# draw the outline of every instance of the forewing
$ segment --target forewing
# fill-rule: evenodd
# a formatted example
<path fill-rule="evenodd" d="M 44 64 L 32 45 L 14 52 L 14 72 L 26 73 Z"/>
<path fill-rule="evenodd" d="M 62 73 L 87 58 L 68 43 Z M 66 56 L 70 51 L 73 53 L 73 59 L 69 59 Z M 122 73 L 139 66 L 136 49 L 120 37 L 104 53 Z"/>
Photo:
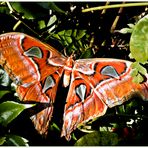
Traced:
<path fill-rule="evenodd" d="M 63 72 L 63 67 L 65 63 L 66 58 L 64 57 L 57 51 L 52 47 L 43 43 L 36 39 L 22 33 L 7 33 L 0 36 L 0 64 L 7 72 L 12 80 L 16 83 L 17 87 L 17 92 L 19 96 L 20 100 L 29 102 L 30 101 L 44 103 L 49 104 L 46 108 L 37 114 L 31 117 L 34 124 L 39 133 L 43 134 L 47 134 L 47 130 L 50 118 L 51 118 L 53 110 L 53 104 L 55 100 L 56 93 L 58 84 L 60 79 Z"/>
<path fill-rule="evenodd" d="M 148 98 L 148 81 L 142 84 L 137 84 L 132 82 L 132 77 L 130 76 L 131 70 L 130 66 L 131 64 L 130 62 L 122 60 L 108 59 L 87 59 L 85 60 L 77 60 L 74 65 L 72 72 L 71 82 L 66 102 L 63 120 L 64 120 L 62 132 L 62 136 L 65 136 L 69 141 L 71 132 L 75 129 L 81 124 L 86 122 L 97 117 L 104 115 L 108 107 L 112 107 L 121 104 L 127 100 L 130 99 L 133 94 L 138 93 L 144 98 Z"/>

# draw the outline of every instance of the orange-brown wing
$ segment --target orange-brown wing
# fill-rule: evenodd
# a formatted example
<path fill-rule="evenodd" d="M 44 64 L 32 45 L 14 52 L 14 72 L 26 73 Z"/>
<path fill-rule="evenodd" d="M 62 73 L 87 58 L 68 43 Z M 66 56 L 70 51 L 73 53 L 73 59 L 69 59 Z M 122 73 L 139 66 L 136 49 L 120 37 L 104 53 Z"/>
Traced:
<path fill-rule="evenodd" d="M 16 83 L 17 87 L 17 91 L 21 100 L 26 101 L 32 101 L 44 103 L 48 103 L 48 107 L 32 117 L 31 118 L 34 123 L 37 130 L 42 134 L 47 134 L 47 132 L 49 121 L 52 115 L 53 109 L 53 104 L 55 100 L 56 93 L 58 84 L 60 79 L 63 72 L 63 67 L 65 64 L 66 58 L 64 57 L 57 51 L 52 47 L 43 43 L 36 39 L 22 33 L 8 33 L 0 35 L 0 64 L 6 71 L 9 75 L 12 80 Z"/>
<path fill-rule="evenodd" d="M 142 84 L 136 84 L 132 82 L 132 78 L 130 75 L 131 71 L 130 67 L 131 63 L 127 61 L 111 59 L 87 59 L 83 60 L 76 60 L 72 71 L 71 82 L 66 102 L 63 120 L 64 120 L 62 132 L 61 136 L 65 136 L 69 141 L 71 132 L 75 129 L 81 124 L 86 122 L 97 117 L 101 116 L 105 114 L 108 107 L 112 107 L 121 104 L 130 98 L 134 93 L 140 93 L 143 99 L 148 97 L 148 81 Z"/>

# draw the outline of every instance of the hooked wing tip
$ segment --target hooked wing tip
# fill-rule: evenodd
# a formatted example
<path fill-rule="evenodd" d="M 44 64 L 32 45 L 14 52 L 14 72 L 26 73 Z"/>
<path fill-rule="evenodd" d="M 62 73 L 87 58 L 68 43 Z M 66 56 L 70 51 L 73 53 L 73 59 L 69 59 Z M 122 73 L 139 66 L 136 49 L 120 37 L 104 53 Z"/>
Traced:
<path fill-rule="evenodd" d="M 53 107 L 49 107 L 43 110 L 37 114 L 32 116 L 31 119 L 34 124 L 35 128 L 38 132 L 40 134 L 44 136 L 45 137 L 47 136 L 48 132 L 49 121 L 51 120 L 53 109 Z"/>

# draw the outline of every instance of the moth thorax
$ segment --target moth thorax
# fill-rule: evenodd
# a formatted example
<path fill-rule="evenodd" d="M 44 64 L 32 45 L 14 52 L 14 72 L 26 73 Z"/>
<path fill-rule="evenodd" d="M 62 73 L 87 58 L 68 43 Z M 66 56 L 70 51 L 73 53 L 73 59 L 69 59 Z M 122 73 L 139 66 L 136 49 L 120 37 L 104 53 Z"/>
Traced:
<path fill-rule="evenodd" d="M 66 62 L 65 67 L 64 65 L 64 70 L 63 83 L 64 87 L 67 87 L 68 86 L 70 82 L 71 74 L 73 66 L 74 61 L 73 61 L 72 57 L 69 57 Z"/>

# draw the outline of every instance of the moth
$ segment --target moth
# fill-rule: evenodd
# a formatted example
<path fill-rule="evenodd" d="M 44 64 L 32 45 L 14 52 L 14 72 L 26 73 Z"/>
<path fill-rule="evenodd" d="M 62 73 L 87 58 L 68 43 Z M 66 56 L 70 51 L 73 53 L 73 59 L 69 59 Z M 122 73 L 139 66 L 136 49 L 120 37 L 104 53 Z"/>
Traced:
<path fill-rule="evenodd" d="M 63 118 L 63 124 L 61 136 L 65 136 L 67 140 L 70 140 L 72 131 L 76 129 L 78 126 L 83 124 L 93 119 L 104 115 L 108 107 L 110 108 L 115 106 L 120 105 L 131 98 L 131 96 L 137 93 L 146 101 L 148 98 L 148 74 L 145 76 L 147 79 L 144 83 L 140 84 L 134 83 L 131 76 L 131 62 L 125 60 L 115 59 L 98 58 L 73 60 L 72 56 L 68 57 L 68 58 L 64 56 L 51 46 L 41 42 L 41 41 L 25 34 L 16 32 L 13 32 L 0 35 L 0 64 L 5 70 L 13 81 L 17 86 L 16 92 L 18 93 L 20 100 L 24 101 L 33 101 L 42 103 L 46 103 L 49 105 L 47 107 L 31 117 L 35 127 L 38 132 L 43 135 L 47 135 L 48 127 L 52 116 L 58 85 L 62 76 L 63 78 L 63 87 L 70 87 L 67 95 Z"/>

